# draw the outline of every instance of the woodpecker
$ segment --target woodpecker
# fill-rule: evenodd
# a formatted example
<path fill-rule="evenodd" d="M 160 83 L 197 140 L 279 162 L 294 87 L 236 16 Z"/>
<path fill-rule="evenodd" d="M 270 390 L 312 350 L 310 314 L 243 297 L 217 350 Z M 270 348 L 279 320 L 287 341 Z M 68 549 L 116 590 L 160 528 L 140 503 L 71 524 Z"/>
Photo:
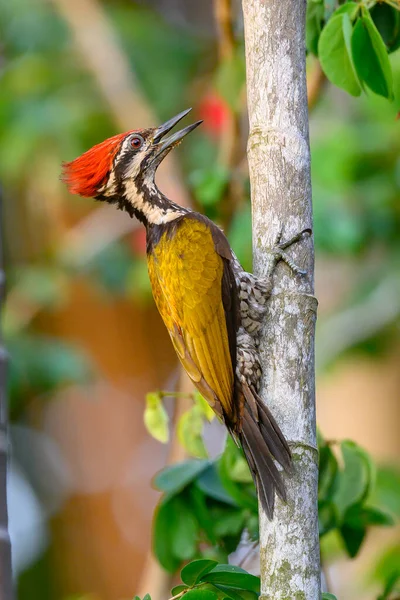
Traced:
<path fill-rule="evenodd" d="M 269 519 L 273 517 L 275 492 L 286 502 L 286 493 L 281 470 L 292 473 L 291 451 L 276 421 L 259 396 L 262 372 L 259 353 L 259 336 L 272 286 L 272 271 L 279 260 L 284 260 L 295 273 L 302 273 L 284 250 L 311 230 L 305 230 L 284 244 L 278 240 L 274 249 L 271 271 L 268 277 L 261 279 L 243 270 L 222 230 L 205 216 L 174 203 L 159 190 L 155 182 L 156 168 L 173 148 L 203 121 L 198 121 L 167 137 L 172 128 L 188 114 L 188 108 L 159 127 L 130 131 L 110 138 L 95 146 L 71 162 L 64 163 L 62 178 L 71 193 L 114 204 L 143 223 L 146 229 L 148 271 L 155 302 L 167 329 L 178 357 L 189 377 L 225 425 L 235 441 L 241 445 L 253 476 L 261 502 Z"/>

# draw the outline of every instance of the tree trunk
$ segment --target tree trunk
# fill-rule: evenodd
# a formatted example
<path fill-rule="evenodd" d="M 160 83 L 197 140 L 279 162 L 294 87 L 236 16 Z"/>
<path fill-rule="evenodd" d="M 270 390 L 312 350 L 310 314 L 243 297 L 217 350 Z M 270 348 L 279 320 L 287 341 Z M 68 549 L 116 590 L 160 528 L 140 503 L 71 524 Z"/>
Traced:
<path fill-rule="evenodd" d="M 261 352 L 263 368 L 262 397 L 275 416 L 292 449 L 295 474 L 286 478 L 288 502 L 285 506 L 278 498 L 273 521 L 269 522 L 261 510 L 260 519 L 261 598 L 277 600 L 282 599 L 320 600 L 320 567 L 317 504 L 318 460 L 315 419 L 314 335 L 317 302 L 313 295 L 313 242 L 309 237 L 287 250 L 298 265 L 307 270 L 307 276 L 294 276 L 285 264 L 280 263 L 274 276 L 274 287 L 261 340 Z M 250 127 L 248 153 L 252 195 L 254 273 L 262 278 L 267 275 L 272 248 L 281 230 L 283 242 L 312 224 L 309 139 L 305 61 L 305 18 L 306 0 L 242 0 L 244 16 L 247 74 L 247 90 Z"/>
<path fill-rule="evenodd" d="M 6 367 L 7 357 L 6 352 L 2 345 L 0 339 L 0 600 L 11 600 L 12 596 L 11 555 L 11 546 L 8 531 L 7 490 L 7 450 L 8 446 L 7 429 L 6 377 Z M 1 268 L 1 260 L 0 263 L 0 294 L 3 294 L 4 282 L 4 274 Z M 1 222 L 0 220 L 0 251 L 1 249 Z"/>

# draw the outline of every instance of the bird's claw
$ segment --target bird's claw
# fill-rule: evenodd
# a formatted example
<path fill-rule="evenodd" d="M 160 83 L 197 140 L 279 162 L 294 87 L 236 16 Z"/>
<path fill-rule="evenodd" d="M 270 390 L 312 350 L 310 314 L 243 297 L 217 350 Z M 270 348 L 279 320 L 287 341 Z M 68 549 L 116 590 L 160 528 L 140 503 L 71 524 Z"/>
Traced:
<path fill-rule="evenodd" d="M 306 228 L 287 241 L 281 243 L 282 231 L 279 232 L 274 245 L 272 252 L 275 258 L 275 265 L 281 260 L 283 260 L 295 274 L 304 276 L 308 271 L 300 269 L 293 260 L 284 250 L 288 248 L 293 244 L 301 240 L 303 236 L 307 235 L 307 237 L 313 234 L 310 228 Z"/>

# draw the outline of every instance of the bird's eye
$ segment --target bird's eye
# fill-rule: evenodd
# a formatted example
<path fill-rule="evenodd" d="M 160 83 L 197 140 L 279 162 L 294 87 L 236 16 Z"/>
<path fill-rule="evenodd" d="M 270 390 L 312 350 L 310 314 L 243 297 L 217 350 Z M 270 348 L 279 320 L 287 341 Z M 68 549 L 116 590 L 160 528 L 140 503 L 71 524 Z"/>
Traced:
<path fill-rule="evenodd" d="M 138 135 L 136 135 L 132 137 L 130 141 L 131 147 L 136 150 L 140 148 L 142 145 L 144 141 L 142 137 Z"/>

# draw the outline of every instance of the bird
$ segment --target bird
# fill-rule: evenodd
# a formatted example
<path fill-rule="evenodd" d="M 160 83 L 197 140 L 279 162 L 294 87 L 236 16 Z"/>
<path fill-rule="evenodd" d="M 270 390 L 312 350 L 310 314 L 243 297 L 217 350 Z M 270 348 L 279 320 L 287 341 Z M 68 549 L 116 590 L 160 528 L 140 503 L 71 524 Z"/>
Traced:
<path fill-rule="evenodd" d="M 312 231 L 305 229 L 284 244 L 279 237 L 272 251 L 271 270 L 266 278 L 258 278 L 242 268 L 221 228 L 204 215 L 177 204 L 165 196 L 156 185 L 155 178 L 157 168 L 171 150 L 180 144 L 184 137 L 203 122 L 199 120 L 174 133 L 167 135 L 192 109 L 187 109 L 158 127 L 134 130 L 116 135 L 96 145 L 74 160 L 63 163 L 61 178 L 71 193 L 109 203 L 137 218 L 145 227 L 148 271 L 155 303 L 167 329 L 177 356 L 190 379 L 224 424 L 235 441 L 242 448 L 254 480 L 261 503 L 268 518 L 273 519 L 275 492 L 286 503 L 287 497 L 283 471 L 290 475 L 293 471 L 291 450 L 275 419 L 259 395 L 262 373 L 259 348 L 260 334 L 272 288 L 272 273 L 277 263 L 283 259 L 296 274 L 304 274 L 284 250 Z"/>

